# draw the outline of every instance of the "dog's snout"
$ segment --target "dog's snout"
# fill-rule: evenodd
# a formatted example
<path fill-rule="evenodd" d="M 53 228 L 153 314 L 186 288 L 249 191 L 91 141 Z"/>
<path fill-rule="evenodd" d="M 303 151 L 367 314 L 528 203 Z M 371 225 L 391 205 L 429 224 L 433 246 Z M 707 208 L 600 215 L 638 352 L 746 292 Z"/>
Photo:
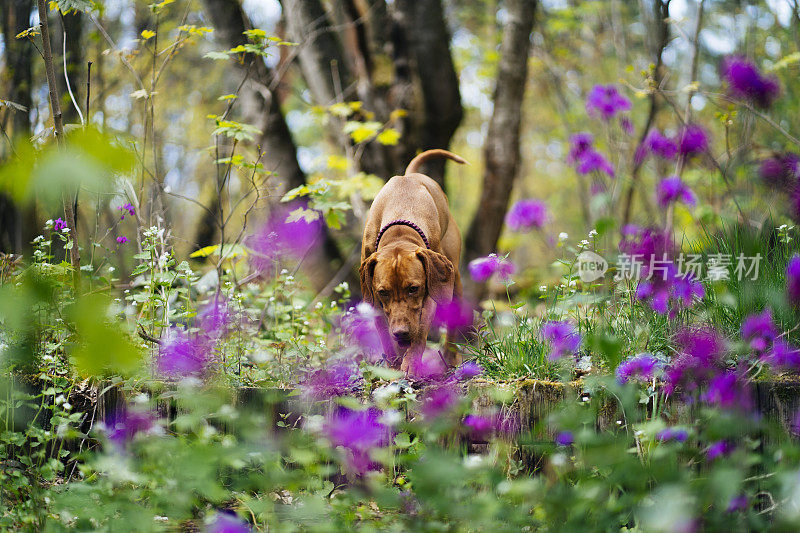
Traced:
<path fill-rule="evenodd" d="M 393 332 L 393 336 L 398 343 L 402 345 L 407 345 L 411 343 L 411 334 L 409 330 L 405 329 L 398 329 Z"/>

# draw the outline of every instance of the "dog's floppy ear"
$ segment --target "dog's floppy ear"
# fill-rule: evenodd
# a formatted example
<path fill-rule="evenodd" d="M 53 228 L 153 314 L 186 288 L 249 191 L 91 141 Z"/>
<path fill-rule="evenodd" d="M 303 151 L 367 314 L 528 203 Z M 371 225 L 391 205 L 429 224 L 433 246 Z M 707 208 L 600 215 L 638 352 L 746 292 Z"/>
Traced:
<path fill-rule="evenodd" d="M 454 288 L 454 277 L 455 272 L 453 264 L 448 258 L 441 254 L 428 249 L 418 248 L 416 254 L 423 264 L 426 275 L 427 290 L 430 297 L 438 303 L 445 303 L 452 300 Z"/>
<path fill-rule="evenodd" d="M 376 253 L 373 253 L 362 262 L 359 269 L 362 300 L 372 305 L 375 303 L 373 283 L 373 277 L 377 258 Z"/>

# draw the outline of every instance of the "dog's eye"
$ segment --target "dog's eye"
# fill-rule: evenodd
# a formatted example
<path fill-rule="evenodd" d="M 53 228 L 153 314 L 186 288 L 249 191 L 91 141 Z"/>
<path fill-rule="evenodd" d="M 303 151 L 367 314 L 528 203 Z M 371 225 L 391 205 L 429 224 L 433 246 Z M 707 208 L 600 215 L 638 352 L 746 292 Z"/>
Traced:
<path fill-rule="evenodd" d="M 420 287 L 414 286 L 410 286 L 407 290 L 409 294 L 415 294 L 418 292 L 419 288 Z"/>
<path fill-rule="evenodd" d="M 388 297 L 389 295 L 389 291 L 384 289 L 382 289 L 378 291 L 378 294 L 381 299 L 384 299 Z"/>

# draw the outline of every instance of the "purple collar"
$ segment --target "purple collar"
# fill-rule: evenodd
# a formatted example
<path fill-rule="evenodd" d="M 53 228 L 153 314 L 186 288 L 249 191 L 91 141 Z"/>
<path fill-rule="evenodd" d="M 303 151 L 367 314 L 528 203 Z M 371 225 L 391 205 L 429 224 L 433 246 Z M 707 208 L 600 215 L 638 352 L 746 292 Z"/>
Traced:
<path fill-rule="evenodd" d="M 408 220 L 395 220 L 388 223 L 381 228 L 376 239 L 375 246 L 376 251 L 380 241 L 383 235 L 390 227 L 398 225 L 402 225 L 407 226 L 415 230 L 420 236 L 425 244 L 426 248 L 430 249 L 429 241 L 425 234 L 420 227 L 416 224 Z"/>

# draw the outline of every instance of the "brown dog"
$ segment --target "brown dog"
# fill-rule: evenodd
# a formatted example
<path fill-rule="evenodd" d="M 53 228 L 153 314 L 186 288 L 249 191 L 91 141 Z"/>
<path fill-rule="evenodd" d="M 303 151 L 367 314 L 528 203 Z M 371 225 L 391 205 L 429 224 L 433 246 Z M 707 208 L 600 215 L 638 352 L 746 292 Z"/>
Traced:
<path fill-rule="evenodd" d="M 448 303 L 454 297 L 461 298 L 462 286 L 458 268 L 461 250 L 461 234 L 449 209 L 447 198 L 439 185 L 431 178 L 418 172 L 420 165 L 430 158 L 445 157 L 462 164 L 466 161 L 449 151 L 436 149 L 426 151 L 416 156 L 409 164 L 403 176 L 395 176 L 388 181 L 375 198 L 368 214 L 362 241 L 360 276 L 363 300 L 381 309 L 385 315 L 393 349 L 397 356 L 403 356 L 401 370 L 406 371 L 412 356 L 423 353 L 437 303 Z M 447 350 L 447 364 L 456 365 L 460 362 L 454 350 Z"/>

